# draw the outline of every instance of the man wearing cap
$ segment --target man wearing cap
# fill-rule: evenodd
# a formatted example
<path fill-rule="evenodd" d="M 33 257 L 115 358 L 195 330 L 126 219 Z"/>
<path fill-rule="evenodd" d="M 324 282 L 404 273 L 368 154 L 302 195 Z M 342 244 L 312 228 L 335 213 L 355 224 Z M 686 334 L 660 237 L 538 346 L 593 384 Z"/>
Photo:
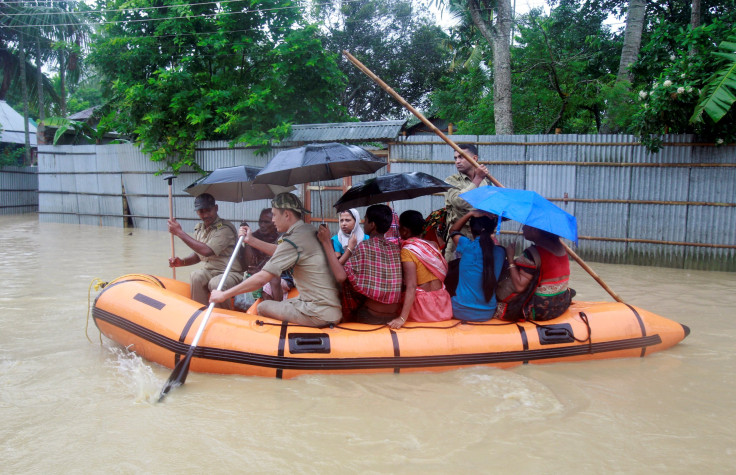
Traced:
<path fill-rule="evenodd" d="M 225 291 L 212 291 L 210 298 L 210 302 L 222 302 L 240 293 L 251 292 L 261 287 L 287 269 L 292 269 L 295 286 L 299 291 L 298 297 L 282 301 L 262 301 L 258 307 L 259 315 L 311 327 L 323 327 L 339 322 L 342 316 L 341 305 L 338 287 L 333 275 L 330 271 L 325 252 L 316 235 L 316 229 L 302 220 L 302 215 L 310 212 L 305 209 L 297 196 L 290 193 L 281 193 L 272 200 L 273 221 L 278 232 L 284 232 L 271 257 L 261 270 L 238 285 Z"/>
<path fill-rule="evenodd" d="M 204 268 L 193 271 L 190 276 L 191 286 L 191 298 L 204 305 L 208 305 L 210 292 L 218 287 L 221 277 L 225 270 L 237 242 L 237 231 L 232 223 L 218 216 L 218 207 L 212 195 L 205 193 L 195 197 L 195 210 L 202 222 L 196 225 L 193 237 L 184 232 L 180 224 L 174 218 L 168 219 L 168 229 L 170 233 L 178 237 L 194 252 L 185 258 L 175 257 L 169 259 L 169 267 L 189 266 L 204 261 Z M 222 288 L 227 289 L 243 281 L 243 271 L 240 263 L 236 258 Z M 229 309 L 229 300 L 218 306 Z"/>

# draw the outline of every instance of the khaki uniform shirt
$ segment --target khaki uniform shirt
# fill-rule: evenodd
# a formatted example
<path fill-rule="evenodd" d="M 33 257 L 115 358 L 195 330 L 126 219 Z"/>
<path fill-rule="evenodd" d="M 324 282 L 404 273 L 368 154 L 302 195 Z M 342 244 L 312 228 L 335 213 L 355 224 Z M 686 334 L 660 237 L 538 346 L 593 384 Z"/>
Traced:
<path fill-rule="evenodd" d="M 446 225 L 448 229 L 459 219 L 474 208 L 465 200 L 458 196 L 462 193 L 478 188 L 467 175 L 459 172 L 446 178 L 445 181 L 449 184 L 455 187 L 448 190 L 445 195 L 445 202 L 447 213 L 447 218 Z M 455 259 L 455 245 L 453 240 L 448 235 L 448 241 L 445 250 L 445 258 L 449 261 Z M 460 233 L 472 240 L 469 221 L 460 229 Z M 487 177 L 482 180 L 480 186 L 486 186 L 491 184 Z"/>
<path fill-rule="evenodd" d="M 214 254 L 210 256 L 205 256 L 197 254 L 202 262 L 204 262 L 204 270 L 224 272 L 237 242 L 237 232 L 233 224 L 228 221 L 218 217 L 216 221 L 209 227 L 205 228 L 204 223 L 200 222 L 195 226 L 194 235 L 195 239 L 205 244 L 212 250 Z M 241 273 L 243 270 L 238 258 L 233 264 L 230 272 Z"/>
<path fill-rule="evenodd" d="M 457 173 L 446 178 L 445 181 L 449 184 L 455 187 L 447 191 L 445 195 L 445 203 L 447 211 L 447 224 L 448 228 L 460 218 L 470 211 L 474 209 L 467 201 L 459 197 L 460 194 L 471 190 L 477 188 L 470 177 L 462 173 Z M 491 184 L 488 178 L 484 178 L 479 186 L 486 186 Z"/>
<path fill-rule="evenodd" d="M 299 220 L 282 236 L 276 249 L 270 260 L 261 269 L 279 277 L 283 271 L 293 267 L 294 282 L 299 292 L 299 296 L 288 301 L 293 302 L 294 308 L 305 315 L 315 317 L 327 322 L 339 321 L 342 317 L 341 305 L 339 291 L 335 278 L 329 268 L 328 262 L 321 243 L 316 236 L 316 228 Z M 294 245 L 285 241 L 290 240 Z"/>

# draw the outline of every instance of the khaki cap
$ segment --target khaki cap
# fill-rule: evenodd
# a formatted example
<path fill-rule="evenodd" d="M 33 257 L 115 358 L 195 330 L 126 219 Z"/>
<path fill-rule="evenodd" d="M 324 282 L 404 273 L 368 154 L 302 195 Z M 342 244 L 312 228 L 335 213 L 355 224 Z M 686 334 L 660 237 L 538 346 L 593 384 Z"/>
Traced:
<path fill-rule="evenodd" d="M 311 213 L 310 211 L 304 208 L 299 198 L 295 195 L 291 193 L 285 192 L 286 193 L 281 193 L 272 199 L 272 207 L 279 209 L 290 209 L 296 211 L 300 213 Z"/>

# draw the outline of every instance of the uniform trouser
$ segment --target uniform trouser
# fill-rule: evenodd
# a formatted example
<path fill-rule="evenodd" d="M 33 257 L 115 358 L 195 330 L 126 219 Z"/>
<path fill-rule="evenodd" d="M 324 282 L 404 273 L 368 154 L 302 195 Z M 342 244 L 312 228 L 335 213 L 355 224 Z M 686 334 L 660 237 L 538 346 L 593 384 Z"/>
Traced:
<path fill-rule="evenodd" d="M 324 327 L 338 322 L 341 315 L 341 308 L 335 308 L 335 315 L 338 319 L 333 322 L 323 320 L 317 317 L 306 315 L 301 312 L 294 307 L 293 303 L 288 301 L 293 299 L 282 301 L 273 301 L 275 300 L 262 301 L 258 306 L 258 314 L 262 316 L 272 318 L 283 321 L 311 327 Z"/>
<path fill-rule="evenodd" d="M 209 298 L 211 290 L 216 290 L 220 282 L 223 271 L 219 271 L 204 269 L 199 269 L 191 273 L 190 277 L 191 285 L 191 298 L 196 301 L 204 305 L 209 305 Z M 230 271 L 221 290 L 227 290 L 242 282 L 243 278 L 242 273 L 234 272 Z M 221 308 L 231 309 L 231 304 L 229 299 L 219 304 L 215 306 Z"/>

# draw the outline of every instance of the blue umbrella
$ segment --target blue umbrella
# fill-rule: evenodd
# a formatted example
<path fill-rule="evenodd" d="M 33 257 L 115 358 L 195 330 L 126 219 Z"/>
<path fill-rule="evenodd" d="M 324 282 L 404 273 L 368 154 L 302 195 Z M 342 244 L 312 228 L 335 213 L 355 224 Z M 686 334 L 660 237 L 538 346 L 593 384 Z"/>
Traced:
<path fill-rule="evenodd" d="M 475 208 L 495 214 L 539 229 L 544 230 L 573 241 L 577 244 L 577 222 L 575 217 L 560 208 L 534 191 L 485 186 L 458 195 Z"/>

